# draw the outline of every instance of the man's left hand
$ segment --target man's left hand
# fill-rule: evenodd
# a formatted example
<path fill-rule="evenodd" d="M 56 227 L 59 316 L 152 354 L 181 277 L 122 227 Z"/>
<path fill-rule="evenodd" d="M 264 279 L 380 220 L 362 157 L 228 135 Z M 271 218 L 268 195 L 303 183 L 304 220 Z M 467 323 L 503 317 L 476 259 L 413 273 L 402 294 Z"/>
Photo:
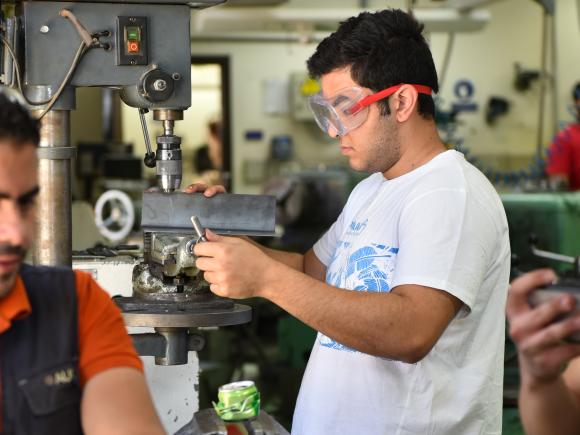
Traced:
<path fill-rule="evenodd" d="M 266 281 L 265 276 L 275 262 L 257 247 L 247 241 L 237 237 L 230 237 L 220 236 L 207 229 L 206 236 L 208 241 L 199 243 L 194 247 L 194 253 L 197 257 L 196 266 L 204 272 L 204 277 L 210 284 L 210 290 L 218 296 L 241 299 L 260 296 Z"/>
<path fill-rule="evenodd" d="M 576 309 L 576 301 L 571 294 L 566 294 L 533 308 L 529 304 L 528 299 L 530 294 L 538 288 L 543 287 L 551 283 L 557 278 L 553 271 L 545 269 L 539 269 L 525 274 L 513 281 L 508 295 L 507 306 L 507 315 L 510 325 L 510 334 L 518 349 L 521 376 L 523 384 L 536 386 L 542 384 L 550 384 L 557 380 L 569 362 L 580 355 L 580 345 L 564 341 L 566 337 L 580 331 L 580 315 L 560 319 Z"/>
<path fill-rule="evenodd" d="M 189 193 L 201 193 L 207 197 L 212 197 L 220 193 L 227 193 L 225 187 L 221 185 L 210 185 L 200 182 L 198 182 L 187 186 L 182 192 Z"/>

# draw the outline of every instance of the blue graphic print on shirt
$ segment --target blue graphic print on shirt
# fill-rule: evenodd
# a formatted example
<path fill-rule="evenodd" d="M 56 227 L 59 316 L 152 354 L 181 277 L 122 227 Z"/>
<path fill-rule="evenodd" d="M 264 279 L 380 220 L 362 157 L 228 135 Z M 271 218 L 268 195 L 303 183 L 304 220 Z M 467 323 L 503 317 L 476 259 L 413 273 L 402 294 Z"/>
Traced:
<path fill-rule="evenodd" d="M 352 247 L 352 243 L 340 240 L 327 270 L 326 282 L 334 286 L 358 291 L 377 292 L 389 292 L 395 266 L 395 259 L 399 248 L 375 243 L 358 248 L 351 253 L 347 250 Z M 319 343 L 328 348 L 352 352 L 356 351 L 333 340 L 321 333 Z M 353 221 L 347 231 L 347 235 L 359 234 L 367 227 L 367 221 L 360 223 Z"/>

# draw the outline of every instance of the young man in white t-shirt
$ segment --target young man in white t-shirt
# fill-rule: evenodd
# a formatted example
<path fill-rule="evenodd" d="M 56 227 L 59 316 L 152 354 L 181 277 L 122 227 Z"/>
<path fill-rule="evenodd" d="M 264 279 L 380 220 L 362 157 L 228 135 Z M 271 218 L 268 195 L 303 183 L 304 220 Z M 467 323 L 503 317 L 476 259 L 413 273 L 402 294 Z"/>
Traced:
<path fill-rule="evenodd" d="M 207 234 L 209 242 L 196 245 L 197 266 L 204 271 L 214 293 L 232 298 L 265 297 L 319 331 L 303 380 L 292 427 L 294 434 L 499 434 L 501 430 L 504 330 L 504 313 L 509 274 L 508 226 L 499 197 L 485 177 L 456 151 L 447 151 L 438 136 L 431 93 L 438 91 L 436 71 L 419 22 L 399 9 L 364 14 L 346 21 L 320 44 L 308 64 L 310 74 L 321 79 L 322 93 L 310 99 L 313 112 L 321 128 L 339 140 L 341 151 L 353 169 L 373 174 L 355 188 L 337 221 L 305 256 L 261 248 L 242 239 Z"/>

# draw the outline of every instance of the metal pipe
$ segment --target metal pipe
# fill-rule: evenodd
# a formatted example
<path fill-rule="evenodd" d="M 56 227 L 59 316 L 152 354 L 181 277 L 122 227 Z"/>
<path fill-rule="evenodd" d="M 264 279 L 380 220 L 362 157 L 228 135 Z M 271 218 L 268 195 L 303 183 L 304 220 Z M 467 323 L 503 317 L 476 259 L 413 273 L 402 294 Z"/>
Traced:
<path fill-rule="evenodd" d="M 541 250 L 533 246 L 532 247 L 532 253 L 537 256 L 543 258 L 557 261 L 572 264 L 576 264 L 576 258 L 571 256 L 555 253 L 547 251 Z"/>
<path fill-rule="evenodd" d="M 555 13 L 551 15 L 551 71 L 552 93 L 552 108 L 553 122 L 551 135 L 555 136 L 558 130 L 559 108 L 559 92 L 558 79 L 559 73 L 558 68 L 557 43 L 556 20 Z"/>
<path fill-rule="evenodd" d="M 538 118 L 538 125 L 537 136 L 536 153 L 538 160 L 543 157 L 544 128 L 545 118 L 545 109 L 546 87 L 546 80 L 548 75 L 547 70 L 547 52 L 549 15 L 547 11 L 544 11 L 542 21 L 542 39 L 541 58 L 540 93 L 540 98 Z"/>
<path fill-rule="evenodd" d="M 359 8 L 267 8 L 260 10 L 233 7 L 229 8 L 214 8 L 192 16 L 192 37 L 195 41 L 206 40 L 220 40 L 220 36 L 225 37 L 231 37 L 233 32 L 242 38 L 254 29 L 262 28 L 264 24 L 282 25 L 286 28 L 294 29 L 298 22 L 302 26 L 312 29 L 316 27 L 335 28 L 340 22 L 365 11 Z M 467 32 L 481 30 L 491 19 L 491 15 L 488 11 L 480 9 L 467 10 L 463 13 L 454 8 L 422 8 L 416 7 L 413 12 L 418 21 L 424 24 L 426 33 L 439 32 Z M 272 33 L 254 30 L 253 34 L 256 39 L 262 35 L 266 38 L 271 37 Z M 274 37 L 283 36 L 285 32 L 274 32 Z M 293 31 L 292 35 L 297 35 L 303 39 L 303 35 Z M 216 29 L 231 28 L 231 32 Z M 331 32 L 322 32 L 327 37 Z M 243 29 L 238 25 L 244 23 Z"/>
<path fill-rule="evenodd" d="M 331 33 L 329 32 L 316 32 L 304 34 L 300 34 L 295 32 L 255 32 L 223 33 L 213 32 L 209 34 L 196 34 L 191 36 L 192 43 L 211 42 L 242 43 L 298 43 L 302 44 L 307 43 L 319 43 Z"/>
<path fill-rule="evenodd" d="M 33 260 L 35 264 L 72 267 L 72 229 L 71 206 L 71 166 L 72 150 L 69 146 L 70 140 L 70 110 L 51 110 L 41 119 L 39 157 L 39 177 L 40 193 L 38 203 L 38 209 L 35 244 L 33 250 Z"/>

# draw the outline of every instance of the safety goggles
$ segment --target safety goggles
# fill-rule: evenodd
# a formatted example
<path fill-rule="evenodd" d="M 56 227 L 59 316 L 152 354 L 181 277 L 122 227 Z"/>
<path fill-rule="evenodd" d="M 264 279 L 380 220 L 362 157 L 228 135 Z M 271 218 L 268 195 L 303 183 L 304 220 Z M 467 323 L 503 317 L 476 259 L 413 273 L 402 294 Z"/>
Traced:
<path fill-rule="evenodd" d="M 361 125 L 367 118 L 370 105 L 391 95 L 403 86 L 403 84 L 399 84 L 370 95 L 363 89 L 356 87 L 342 89 L 335 94 L 326 98 L 319 94 L 309 97 L 309 105 L 317 123 L 321 130 L 333 136 L 344 136 Z M 430 95 L 432 91 L 430 87 L 421 85 L 412 85 L 419 93 Z"/>

